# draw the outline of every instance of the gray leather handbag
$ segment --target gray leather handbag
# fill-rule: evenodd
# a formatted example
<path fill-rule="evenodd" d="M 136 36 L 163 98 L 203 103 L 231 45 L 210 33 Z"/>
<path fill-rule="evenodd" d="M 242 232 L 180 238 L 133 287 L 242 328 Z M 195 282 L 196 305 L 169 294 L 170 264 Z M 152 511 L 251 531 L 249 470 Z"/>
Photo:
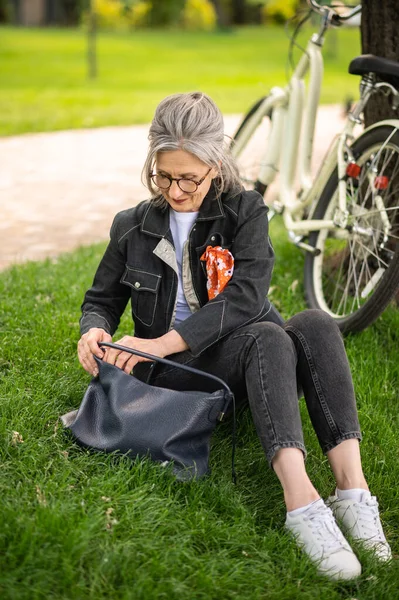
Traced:
<path fill-rule="evenodd" d="M 132 457 L 147 456 L 163 464 L 173 463 L 173 471 L 179 479 L 199 478 L 209 472 L 210 437 L 218 422 L 222 420 L 228 408 L 233 408 L 233 479 L 235 479 L 234 462 L 235 403 L 233 394 L 225 382 L 217 377 L 191 367 L 112 343 L 104 342 L 99 345 L 118 349 L 212 379 L 221 389 L 212 393 L 197 391 L 178 391 L 152 386 L 114 366 L 95 358 L 98 365 L 99 375 L 91 380 L 79 408 L 61 417 L 63 424 L 70 430 L 80 445 L 100 451 L 112 452 L 117 451 Z"/>

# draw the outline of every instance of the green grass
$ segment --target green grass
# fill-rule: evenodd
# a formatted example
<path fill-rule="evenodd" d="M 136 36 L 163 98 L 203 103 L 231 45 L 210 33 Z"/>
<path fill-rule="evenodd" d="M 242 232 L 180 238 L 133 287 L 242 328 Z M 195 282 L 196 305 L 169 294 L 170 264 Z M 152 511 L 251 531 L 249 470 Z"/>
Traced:
<path fill-rule="evenodd" d="M 83 30 L 33 29 L 2 28 L 0 30 L 0 136 L 29 132 L 150 122 L 156 106 L 163 97 L 171 93 L 200 89 L 211 95 L 225 113 L 241 113 L 274 85 L 285 85 L 288 46 L 289 42 L 282 28 L 272 27 L 264 28 L 258 27 L 237 29 L 229 33 L 192 33 L 151 31 L 120 34 L 103 33 L 99 35 L 98 46 L 99 76 L 94 82 L 87 79 L 85 34 Z M 359 32 L 355 30 L 332 31 L 333 38 L 327 39 L 325 75 L 321 100 L 325 103 L 341 102 L 349 95 L 356 97 L 359 79 L 347 74 L 348 62 L 360 52 Z M 299 38 L 304 45 L 310 30 Z"/>
<path fill-rule="evenodd" d="M 168 472 L 146 460 L 137 461 L 84 451 L 59 426 L 58 416 L 79 405 L 89 379 L 79 365 L 76 356 L 80 302 L 104 248 L 100 245 L 82 249 L 54 260 L 15 267 L 0 273 L 0 499 L 0 596 L 3 600 L 70 599 L 208 600 L 213 599 L 315 600 L 384 600 L 398 596 L 399 560 L 388 566 L 378 565 L 367 553 L 360 551 L 364 574 L 356 583 L 336 584 L 319 577 L 314 568 L 283 531 L 284 506 L 278 481 L 267 465 L 248 411 L 239 415 L 237 459 L 238 483 L 233 486 L 230 473 L 231 423 L 222 424 L 214 435 L 211 457 L 213 474 L 205 480 L 187 484 L 177 484 Z M 365 472 L 373 492 L 379 496 L 384 526 L 395 555 L 399 549 L 399 464 L 398 460 L 399 312 L 391 307 L 371 328 L 346 340 L 357 392 L 360 419 L 364 435 L 362 446 Z M 274 274 L 272 298 L 286 317 L 303 308 L 302 253 L 288 243 L 278 220 L 272 222 L 272 235 L 278 259 Z M 301 405 L 307 448 L 309 474 L 323 497 L 333 491 L 333 481 L 325 457 L 321 454 L 302 401 Z M 128 316 L 124 318 L 119 332 L 132 331 Z"/>

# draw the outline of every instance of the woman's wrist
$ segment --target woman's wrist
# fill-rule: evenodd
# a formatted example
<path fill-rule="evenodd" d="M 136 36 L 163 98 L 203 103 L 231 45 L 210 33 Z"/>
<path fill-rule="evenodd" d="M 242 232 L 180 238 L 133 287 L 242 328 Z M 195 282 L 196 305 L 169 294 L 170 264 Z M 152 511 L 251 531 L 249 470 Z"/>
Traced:
<path fill-rule="evenodd" d="M 171 330 L 166 334 L 158 338 L 157 340 L 161 346 L 162 352 L 163 357 L 190 349 L 185 341 L 177 331 Z"/>

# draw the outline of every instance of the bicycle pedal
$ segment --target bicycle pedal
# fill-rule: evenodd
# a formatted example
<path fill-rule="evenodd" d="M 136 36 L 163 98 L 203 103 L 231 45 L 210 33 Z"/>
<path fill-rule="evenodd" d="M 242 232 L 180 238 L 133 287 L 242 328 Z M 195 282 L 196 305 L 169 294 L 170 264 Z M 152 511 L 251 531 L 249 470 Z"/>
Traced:
<path fill-rule="evenodd" d="M 304 237 L 295 235 L 293 232 L 289 232 L 289 236 L 292 242 L 298 247 L 310 253 L 314 256 L 316 256 L 320 255 L 321 251 L 321 250 L 310 245 L 305 242 L 303 242 L 303 238 Z"/>
<path fill-rule="evenodd" d="M 301 242 L 296 245 L 302 249 L 303 249 L 308 252 L 314 256 L 318 256 L 321 254 L 321 250 L 318 248 L 316 248 L 306 243 L 302 242 Z"/>

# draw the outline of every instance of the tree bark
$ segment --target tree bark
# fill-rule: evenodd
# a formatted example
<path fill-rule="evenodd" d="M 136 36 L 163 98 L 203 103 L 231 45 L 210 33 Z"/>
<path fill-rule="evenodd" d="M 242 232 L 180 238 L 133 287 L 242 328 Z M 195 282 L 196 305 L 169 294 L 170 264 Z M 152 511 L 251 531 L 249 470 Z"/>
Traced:
<path fill-rule="evenodd" d="M 89 20 L 88 25 L 87 50 L 88 72 L 88 79 L 95 79 L 97 76 L 97 30 L 96 15 L 93 0 L 88 0 L 88 18 Z"/>
<path fill-rule="evenodd" d="M 399 18 L 399 4 L 398 0 L 362 0 L 361 38 L 363 54 L 372 54 L 394 60 L 399 62 L 398 26 Z M 391 99 L 381 94 L 376 94 L 370 100 L 365 110 L 365 124 L 368 126 L 379 120 L 390 118 L 399 118 L 398 112 L 393 110 L 391 106 Z"/>
<path fill-rule="evenodd" d="M 230 24 L 229 19 L 223 6 L 223 3 L 219 0 L 211 0 L 211 1 L 214 6 L 216 14 L 218 27 L 222 29 L 228 28 Z"/>
<path fill-rule="evenodd" d="M 399 4 L 398 0 L 362 0 L 361 38 L 362 44 L 362 52 L 366 55 L 368 53 L 387 58 L 399 62 L 399 45 L 397 42 L 397 36 L 399 17 Z M 372 96 L 365 109 L 364 117 L 366 127 L 380 120 L 392 118 L 399 118 L 399 111 L 393 111 L 391 104 L 391 98 L 381 94 L 377 94 Z M 399 291 L 395 298 L 397 306 L 399 306 Z"/>
<path fill-rule="evenodd" d="M 246 20 L 246 0 L 232 0 L 233 16 L 233 22 L 238 25 L 240 25 L 245 24 Z"/>

